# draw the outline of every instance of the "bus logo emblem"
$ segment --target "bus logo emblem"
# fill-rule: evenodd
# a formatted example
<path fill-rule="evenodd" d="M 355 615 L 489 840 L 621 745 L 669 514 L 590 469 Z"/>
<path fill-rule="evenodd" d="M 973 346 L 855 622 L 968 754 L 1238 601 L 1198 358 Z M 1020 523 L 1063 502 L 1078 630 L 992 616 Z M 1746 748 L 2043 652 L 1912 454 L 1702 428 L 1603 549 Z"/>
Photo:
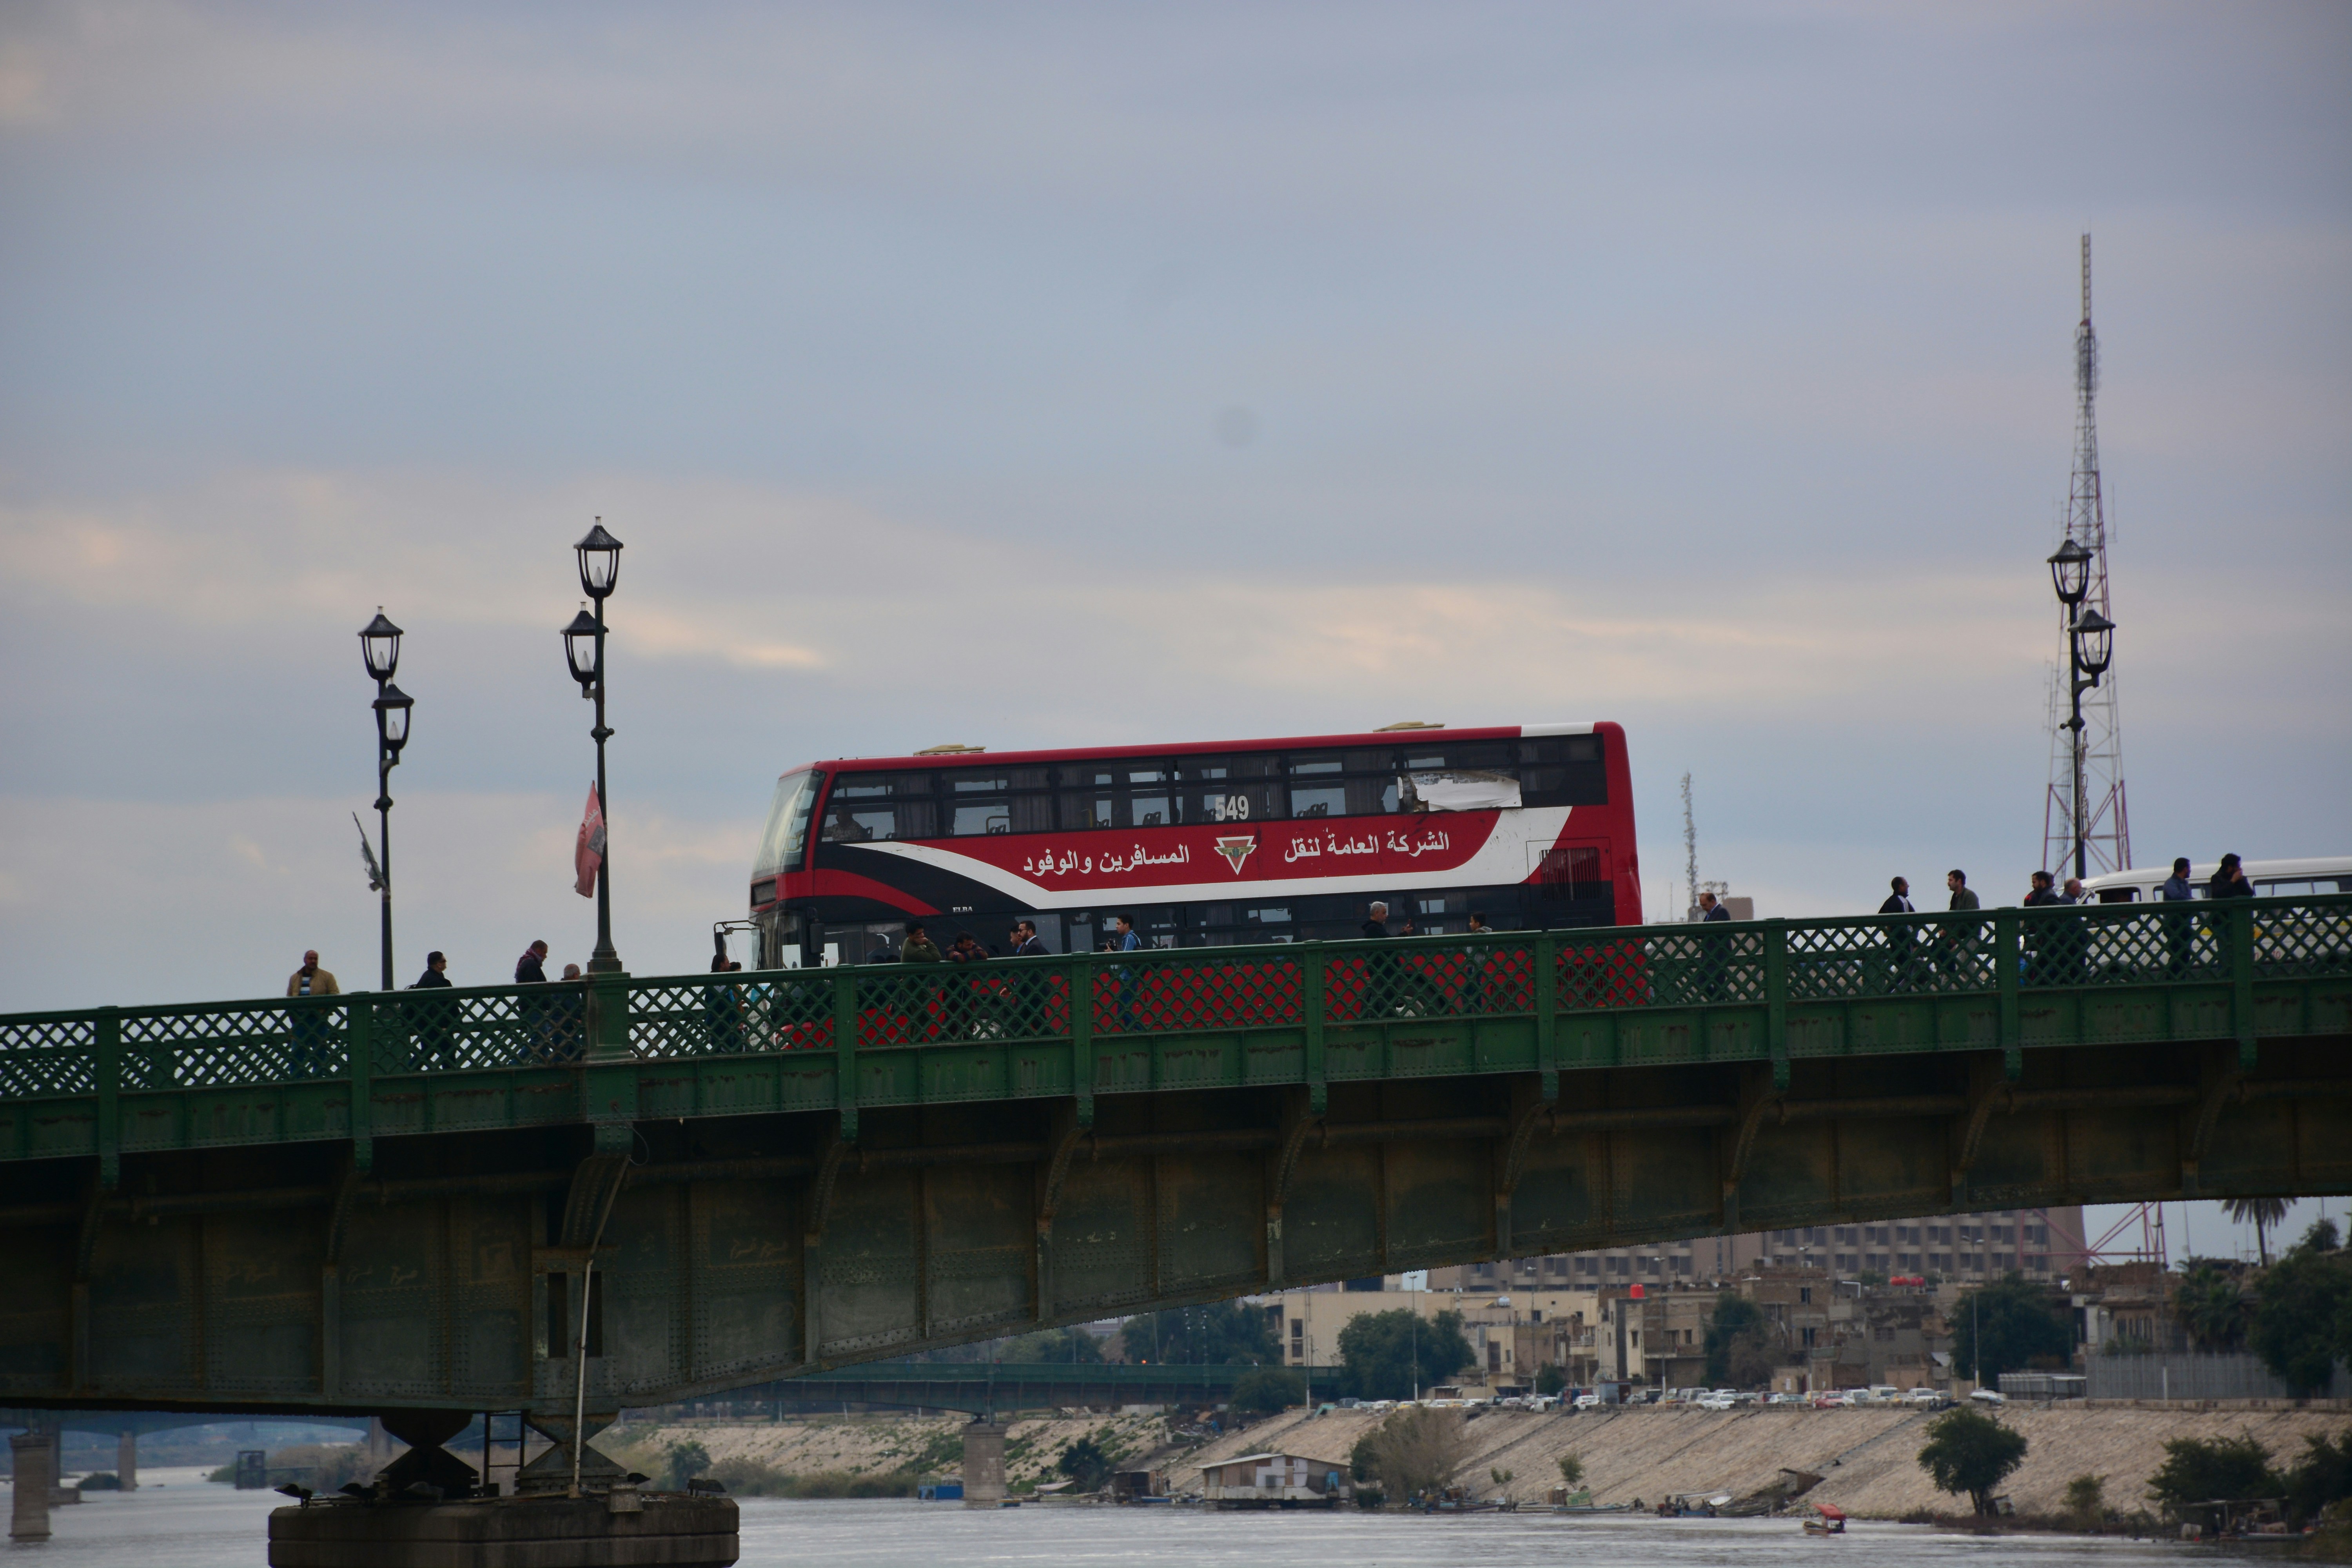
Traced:
<path fill-rule="evenodd" d="M 1225 858 L 1234 873 L 1239 875 L 1244 861 L 1256 846 L 1256 838 L 1253 836 L 1219 837 L 1214 844 L 1215 851 Z"/>

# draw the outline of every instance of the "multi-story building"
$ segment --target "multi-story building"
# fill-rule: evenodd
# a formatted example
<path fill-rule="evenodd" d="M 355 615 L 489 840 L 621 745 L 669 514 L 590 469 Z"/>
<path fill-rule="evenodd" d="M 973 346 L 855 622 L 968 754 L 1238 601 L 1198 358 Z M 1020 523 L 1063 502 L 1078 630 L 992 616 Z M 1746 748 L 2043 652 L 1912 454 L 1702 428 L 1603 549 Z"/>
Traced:
<path fill-rule="evenodd" d="M 2054 1282 L 2080 1272 L 2085 1253 L 2081 1208 L 2076 1206 L 2035 1210 L 1989 1211 L 1916 1220 L 1805 1227 L 1531 1258 L 1431 1270 L 1432 1289 L 1491 1290 L 1505 1289 L 1650 1286 L 1731 1280 L 1766 1267 L 1818 1268 L 1832 1278 L 1932 1274 L 1942 1280 L 1977 1284 L 2015 1271 L 2039 1282 Z"/>

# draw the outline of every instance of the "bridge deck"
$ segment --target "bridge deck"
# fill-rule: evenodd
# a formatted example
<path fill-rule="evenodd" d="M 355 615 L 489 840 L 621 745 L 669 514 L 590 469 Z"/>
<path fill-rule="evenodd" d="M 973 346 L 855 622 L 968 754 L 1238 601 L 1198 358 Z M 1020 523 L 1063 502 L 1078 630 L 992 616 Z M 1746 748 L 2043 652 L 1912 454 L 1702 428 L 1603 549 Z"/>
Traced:
<path fill-rule="evenodd" d="M 594 1263 L 585 1387 L 595 1409 L 652 1404 L 1058 1321 L 1396 1269 L 1747 1229 L 2107 1199 L 2352 1191 L 2352 896 L 2218 904 L 2118 906 L 1203 949 L 941 966 L 900 965 L 0 1016 L 0 1395 L 13 1404 L 170 1410 L 570 1409 L 583 1273 Z"/>
<path fill-rule="evenodd" d="M 1074 1097 L 1084 1122 L 1097 1095 L 1303 1084 L 1320 1105 L 1329 1083 L 1533 1071 L 1544 1075 L 1599 1068 L 1768 1061 L 1782 1089 L 1791 1062 L 1962 1049 L 2022 1053 L 2045 1047 L 2230 1039 L 2346 1034 L 2352 1019 L 2352 896 L 2229 905 L 2135 905 L 1660 927 L 1095 954 L 959 965 L 866 967 L 263 1000 L 0 1016 L 0 1161 L 96 1155 L 111 1173 L 121 1153 L 327 1140 L 358 1142 L 401 1134 L 838 1110 L 854 1121 L 860 1109 Z"/>

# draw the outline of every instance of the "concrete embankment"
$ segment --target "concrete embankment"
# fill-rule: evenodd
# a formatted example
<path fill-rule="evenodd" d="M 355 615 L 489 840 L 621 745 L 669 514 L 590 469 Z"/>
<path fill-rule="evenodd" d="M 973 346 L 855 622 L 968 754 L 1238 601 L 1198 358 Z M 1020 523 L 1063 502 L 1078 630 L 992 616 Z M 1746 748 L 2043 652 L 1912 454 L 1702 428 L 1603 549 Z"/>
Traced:
<path fill-rule="evenodd" d="M 1821 1473 L 1825 1480 L 1809 1495 L 1863 1517 L 1894 1518 L 1916 1510 L 1958 1511 L 1965 1502 L 1936 1491 L 1916 1461 L 1932 1414 L 1901 1407 L 1838 1409 L 1759 1408 L 1720 1413 L 1676 1405 L 1561 1415 L 1496 1410 L 1468 1424 L 1470 1454 L 1459 1475 L 1486 1491 L 1491 1469 L 1513 1472 L 1507 1490 L 1524 1500 L 1539 1500 L 1558 1479 L 1558 1458 L 1575 1451 L 1598 1502 L 1654 1501 L 1672 1492 L 1755 1490 L 1771 1482 L 1783 1468 Z M 2029 1438 L 2027 1459 L 2003 1488 L 2020 1511 L 2058 1513 L 2066 1482 L 2084 1472 L 2104 1476 L 2110 1506 L 2138 1507 L 2168 1440 L 2252 1435 L 2283 1462 L 2301 1456 L 2306 1436 L 2338 1434 L 2352 1425 L 2345 1412 L 2278 1409 L 2188 1411 L 2174 1406 L 2006 1407 L 1999 1417 Z M 1342 1461 L 1379 1418 L 1347 1410 L 1311 1419 L 1295 1412 L 1220 1439 L 1190 1458 L 1194 1464 L 1266 1447 Z"/>
<path fill-rule="evenodd" d="M 713 1462 L 742 1458 L 793 1478 L 833 1474 L 877 1477 L 898 1472 L 957 1475 L 961 1468 L 961 1435 L 968 1418 L 961 1415 L 928 1416 L 861 1415 L 794 1418 L 778 1423 L 672 1422 L 657 1426 L 625 1425 L 596 1439 L 600 1449 L 650 1472 L 668 1446 L 691 1440 L 701 1445 Z M 1090 1436 L 1116 1465 L 1151 1455 L 1167 1447 L 1165 1418 L 1151 1415 L 1105 1415 L 1012 1420 L 1006 1442 L 1007 1484 L 1017 1491 L 1063 1478 L 1054 1467 L 1067 1444 Z"/>
<path fill-rule="evenodd" d="M 1784 1468 L 1820 1473 L 1826 1479 L 1811 1495 L 1864 1517 L 1893 1518 L 1918 1510 L 1957 1512 L 1962 1501 L 1936 1491 L 1916 1462 L 1931 1414 L 1905 1408 L 1702 1410 L 1689 1406 L 1655 1406 L 1566 1415 L 1496 1410 L 1468 1423 L 1464 1480 L 1487 1491 L 1490 1470 L 1511 1471 L 1510 1494 L 1538 1501 L 1557 1479 L 1559 1456 L 1579 1454 L 1598 1502 L 1654 1501 L 1671 1492 L 1748 1492 L 1771 1483 Z M 2057 1513 L 2067 1481 L 2084 1472 L 2103 1476 L 2111 1507 L 2137 1508 L 2169 1439 L 2252 1436 L 2284 1463 L 2301 1455 L 2306 1436 L 2336 1435 L 2352 1426 L 2352 1413 L 2293 1408 L 2193 1410 L 2178 1407 L 2061 1405 L 2051 1407 L 2008 1406 L 1999 1417 L 2028 1436 L 2027 1460 L 2004 1488 L 2020 1511 Z M 855 1415 L 761 1424 L 686 1423 L 627 1429 L 612 1435 L 641 1465 L 673 1442 L 698 1441 L 716 1461 L 740 1457 L 790 1476 L 958 1472 L 962 1416 Z M 1150 1456 L 1180 1492 L 1198 1485 L 1198 1465 L 1268 1447 L 1341 1463 L 1381 1418 L 1351 1410 L 1311 1418 L 1297 1411 L 1261 1421 L 1189 1451 L 1171 1452 L 1163 1420 L 1148 1415 L 1016 1420 L 1008 1434 L 1008 1482 L 1015 1491 L 1058 1478 L 1053 1464 L 1066 1444 L 1090 1436 L 1120 1464 Z"/>

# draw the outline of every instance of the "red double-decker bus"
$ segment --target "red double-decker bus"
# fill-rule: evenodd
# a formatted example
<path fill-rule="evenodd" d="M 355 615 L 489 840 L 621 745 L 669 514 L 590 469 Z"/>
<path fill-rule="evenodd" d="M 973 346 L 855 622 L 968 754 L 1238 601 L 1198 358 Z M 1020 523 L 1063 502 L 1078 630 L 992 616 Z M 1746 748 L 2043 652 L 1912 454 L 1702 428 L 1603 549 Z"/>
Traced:
<path fill-rule="evenodd" d="M 1419 726 L 1354 734 L 992 754 L 963 748 L 903 757 L 845 760 L 793 769 L 780 778 L 751 881 L 761 968 L 867 962 L 895 955 L 913 919 L 945 947 L 962 930 L 1001 953 L 1013 921 L 1031 919 L 1053 952 L 1091 951 L 1108 938 L 1114 915 L 1128 915 L 1149 947 L 1334 940 L 1360 935 L 1371 902 L 1385 901 L 1391 932 L 1462 933 L 1474 911 L 1497 931 L 1640 923 L 1642 914 L 1633 803 L 1622 727 L 1598 723 L 1453 730 Z"/>

